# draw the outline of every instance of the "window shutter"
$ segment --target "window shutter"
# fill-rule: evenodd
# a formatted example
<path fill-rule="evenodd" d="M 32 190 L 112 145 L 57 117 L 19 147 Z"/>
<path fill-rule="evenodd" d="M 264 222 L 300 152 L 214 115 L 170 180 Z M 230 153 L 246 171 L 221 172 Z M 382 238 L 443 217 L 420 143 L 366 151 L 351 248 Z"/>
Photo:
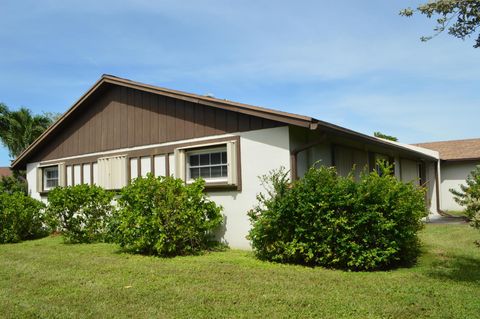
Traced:
<path fill-rule="evenodd" d="M 175 161 L 175 165 L 174 176 L 181 179 L 185 181 L 186 179 L 186 163 L 185 150 L 177 149 L 175 149 L 174 154 Z"/>
<path fill-rule="evenodd" d="M 154 174 L 156 177 L 161 176 L 166 176 L 166 160 L 168 160 L 165 155 L 158 155 L 154 157 Z"/>
<path fill-rule="evenodd" d="M 40 167 L 38 167 L 37 170 L 36 187 L 36 191 L 40 193 L 41 192 L 43 191 L 43 169 Z"/>
<path fill-rule="evenodd" d="M 238 166 L 237 159 L 237 146 L 235 141 L 232 141 L 227 143 L 227 148 L 228 170 L 228 177 L 227 181 L 229 185 L 235 185 L 238 183 L 237 164 Z"/>
<path fill-rule="evenodd" d="M 59 163 L 58 166 L 58 186 L 63 187 L 67 186 L 66 185 L 66 174 L 65 169 L 66 171 L 65 164 L 66 163 Z"/>
<path fill-rule="evenodd" d="M 66 181 L 66 186 L 73 186 L 73 178 L 72 180 L 73 174 L 73 166 L 71 165 L 67 165 L 66 168 L 66 176 L 67 174 Z"/>
<path fill-rule="evenodd" d="M 98 185 L 106 189 L 120 189 L 127 185 L 127 157 L 124 155 L 120 156 L 108 157 L 98 159 L 97 169 L 98 179 Z"/>

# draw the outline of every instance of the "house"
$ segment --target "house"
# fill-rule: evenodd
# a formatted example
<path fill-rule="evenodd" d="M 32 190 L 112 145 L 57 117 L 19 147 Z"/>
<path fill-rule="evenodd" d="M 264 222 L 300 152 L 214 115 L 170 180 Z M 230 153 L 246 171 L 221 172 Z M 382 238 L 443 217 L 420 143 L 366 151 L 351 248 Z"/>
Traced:
<path fill-rule="evenodd" d="M 135 178 L 151 172 L 157 176 L 173 175 L 188 182 L 197 177 L 205 178 L 208 195 L 224 208 L 225 226 L 217 236 L 234 248 L 250 248 L 246 238 L 250 225 L 247 213 L 256 203 L 256 195 L 263 190 L 259 177 L 274 169 L 284 167 L 290 170 L 293 179 L 303 175 L 310 166 L 319 161 L 323 165 L 336 166 L 340 174 L 347 175 L 355 164 L 356 175 L 365 167 L 374 170 L 376 161 L 381 158 L 395 164 L 395 176 L 404 181 L 412 181 L 428 186 L 427 200 L 432 213 L 436 213 L 437 206 L 438 154 L 434 151 L 372 137 L 313 118 L 235 102 L 162 88 L 108 75 L 104 75 L 60 118 L 19 156 L 12 164 L 13 169 L 26 169 L 29 193 L 32 197 L 44 200 L 49 191 L 58 185 L 72 185 L 81 183 L 96 184 L 108 189 L 119 189 Z"/>
<path fill-rule="evenodd" d="M 439 211 L 454 211 L 463 210 L 464 208 L 455 202 L 453 194 L 449 191 L 452 189 L 460 190 L 460 184 L 466 185 L 466 179 L 470 172 L 474 170 L 477 165 L 480 165 L 480 139 L 476 139 L 456 140 L 432 142 L 416 144 L 418 146 L 439 152 L 440 156 L 440 177 L 439 181 L 440 197 L 440 202 Z"/>

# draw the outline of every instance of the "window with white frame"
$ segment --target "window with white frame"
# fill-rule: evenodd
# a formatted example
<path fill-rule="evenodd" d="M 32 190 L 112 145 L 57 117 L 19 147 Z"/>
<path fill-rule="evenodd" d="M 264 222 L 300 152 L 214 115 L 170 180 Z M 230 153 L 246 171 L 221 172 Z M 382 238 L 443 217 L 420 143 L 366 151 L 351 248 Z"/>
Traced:
<path fill-rule="evenodd" d="M 191 182 L 198 178 L 204 179 L 207 185 L 222 185 L 239 186 L 239 178 L 238 174 L 239 170 L 238 163 L 239 165 L 238 141 L 227 141 L 227 142 L 208 145 L 200 145 L 192 147 L 176 149 L 174 155 L 175 157 L 174 176 L 182 179 L 187 182 Z"/>
<path fill-rule="evenodd" d="M 58 186 L 59 184 L 59 173 L 58 166 L 53 166 L 49 167 L 44 167 L 43 170 L 43 190 L 46 191 L 50 190 Z"/>
<path fill-rule="evenodd" d="M 187 180 L 191 180 L 199 178 L 202 178 L 207 181 L 214 181 L 223 182 L 227 181 L 228 175 L 227 147 L 223 145 L 223 147 L 189 151 L 186 153 L 187 165 Z"/>

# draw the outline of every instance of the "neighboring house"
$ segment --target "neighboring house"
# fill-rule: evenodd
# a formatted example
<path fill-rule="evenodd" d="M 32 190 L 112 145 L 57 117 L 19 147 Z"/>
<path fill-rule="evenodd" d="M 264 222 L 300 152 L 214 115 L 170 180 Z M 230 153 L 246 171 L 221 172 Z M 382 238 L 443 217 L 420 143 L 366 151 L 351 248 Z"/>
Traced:
<path fill-rule="evenodd" d="M 293 179 L 302 176 L 309 167 L 318 161 L 323 165 L 336 166 L 340 174 L 345 175 L 355 166 L 357 175 L 363 168 L 374 169 L 376 160 L 383 159 L 395 164 L 395 174 L 400 180 L 425 184 L 428 188 L 427 200 L 432 213 L 436 213 L 437 193 L 437 153 L 417 147 L 388 141 L 366 135 L 309 117 L 203 96 L 156 87 L 108 75 L 104 75 L 56 122 L 22 153 L 12 164 L 13 169 L 26 169 L 29 191 L 32 197 L 44 200 L 49 190 L 59 185 L 72 185 L 81 183 L 96 184 L 108 189 L 119 189 L 135 178 L 151 172 L 157 176 L 173 175 L 188 182 L 197 177 L 205 178 L 208 195 L 224 208 L 225 226 L 217 236 L 234 248 L 249 248 L 249 243 L 245 238 L 250 227 L 247 213 L 256 203 L 256 195 L 264 190 L 258 177 L 282 166 L 290 170 Z"/>
<path fill-rule="evenodd" d="M 466 184 L 466 179 L 470 172 L 474 170 L 476 165 L 480 165 L 480 139 L 468 139 L 464 140 L 457 140 L 422 143 L 416 145 L 439 152 L 440 156 L 440 211 L 464 210 L 464 208 L 454 201 L 454 197 L 450 190 L 451 189 L 459 190 L 461 184 Z"/>
<path fill-rule="evenodd" d="M 0 178 L 3 177 L 7 177 L 12 176 L 12 172 L 9 167 L 0 167 Z"/>

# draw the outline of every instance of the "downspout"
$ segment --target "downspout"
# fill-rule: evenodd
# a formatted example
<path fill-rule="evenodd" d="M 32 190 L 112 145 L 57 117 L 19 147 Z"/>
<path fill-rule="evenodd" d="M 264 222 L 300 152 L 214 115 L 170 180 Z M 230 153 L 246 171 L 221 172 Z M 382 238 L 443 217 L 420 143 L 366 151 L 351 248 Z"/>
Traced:
<path fill-rule="evenodd" d="M 301 152 L 305 151 L 314 146 L 324 143 L 326 139 L 326 134 L 323 134 L 320 138 L 319 140 L 309 143 L 299 148 L 295 149 L 290 152 L 291 173 L 291 180 L 294 181 L 298 179 L 297 166 L 297 155 Z"/>
<path fill-rule="evenodd" d="M 437 211 L 440 215 L 444 216 L 447 214 L 441 209 L 440 204 L 440 185 L 441 187 L 440 180 L 440 169 L 441 161 L 439 158 L 435 166 L 435 175 L 437 187 L 436 188 L 436 199 Z"/>

